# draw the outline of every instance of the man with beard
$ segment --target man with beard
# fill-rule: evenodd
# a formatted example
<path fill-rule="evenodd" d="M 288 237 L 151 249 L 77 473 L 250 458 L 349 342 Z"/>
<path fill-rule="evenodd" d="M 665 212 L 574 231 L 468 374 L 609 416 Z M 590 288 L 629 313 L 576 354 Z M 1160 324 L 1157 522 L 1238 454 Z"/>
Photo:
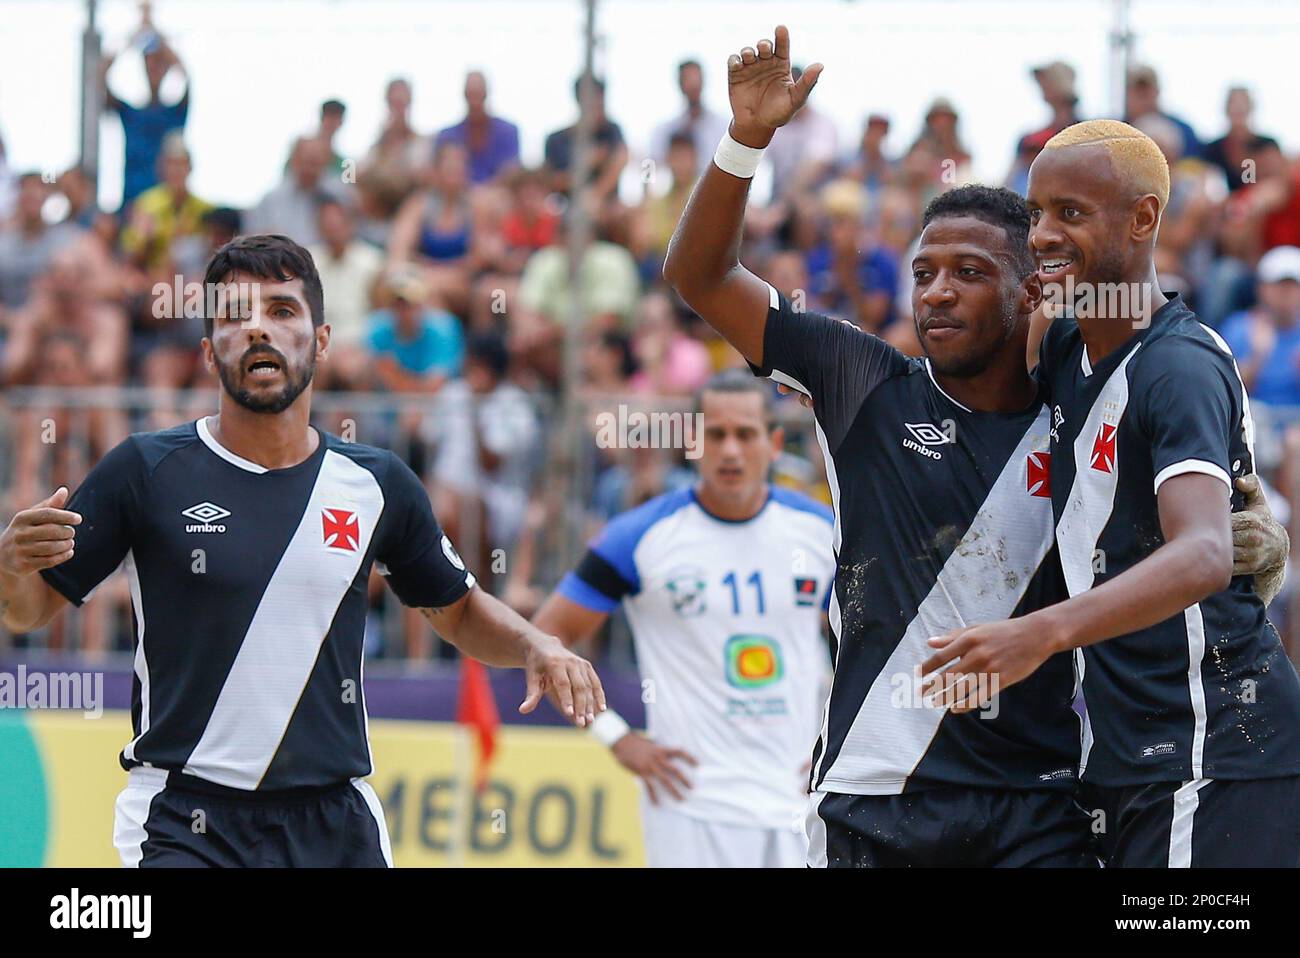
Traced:
<path fill-rule="evenodd" d="M 218 414 L 158 432 L 134 434 L 107 454 L 69 501 L 66 488 L 17 516 L 0 538 L 0 618 L 15 633 L 39 628 L 70 602 L 77 605 L 121 563 L 129 577 L 137 630 L 132 704 L 133 736 L 119 757 L 131 777 L 117 802 L 114 840 L 125 866 L 381 866 L 392 863 L 381 805 L 365 778 L 372 770 L 361 674 L 367 579 L 373 563 L 405 605 L 420 609 L 442 636 L 487 664 L 527 670 L 526 713 L 548 693 L 577 726 L 587 726 L 605 703 L 592 666 L 480 589 L 438 524 L 419 479 L 390 451 L 343 441 L 309 425 L 313 373 L 330 346 L 319 277 L 308 252 L 282 235 L 240 237 L 218 250 L 205 271 L 205 289 L 219 291 L 205 322 L 204 359 L 221 381 Z M 192 829 L 196 809 L 205 810 L 205 829 Z"/>

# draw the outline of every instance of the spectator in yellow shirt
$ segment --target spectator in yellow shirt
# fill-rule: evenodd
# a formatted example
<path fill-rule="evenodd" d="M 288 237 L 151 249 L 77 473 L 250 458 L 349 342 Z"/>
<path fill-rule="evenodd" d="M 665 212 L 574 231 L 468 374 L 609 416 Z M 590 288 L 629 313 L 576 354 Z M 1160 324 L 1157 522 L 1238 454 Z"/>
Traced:
<path fill-rule="evenodd" d="M 159 161 L 161 182 L 140 194 L 133 203 L 128 223 L 122 232 L 121 243 L 123 251 L 135 265 L 151 273 L 166 268 L 176 259 L 183 259 L 174 248 L 178 241 L 192 237 L 201 238 L 204 232 L 203 217 L 213 208 L 212 204 L 193 195 L 187 187 L 191 168 L 190 155 L 179 135 L 171 134 L 165 140 Z"/>

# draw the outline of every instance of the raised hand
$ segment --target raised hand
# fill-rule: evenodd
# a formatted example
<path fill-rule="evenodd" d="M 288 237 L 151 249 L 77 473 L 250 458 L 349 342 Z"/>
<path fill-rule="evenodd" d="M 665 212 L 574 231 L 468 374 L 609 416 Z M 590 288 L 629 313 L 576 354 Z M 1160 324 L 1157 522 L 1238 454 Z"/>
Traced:
<path fill-rule="evenodd" d="M 755 47 L 746 47 L 738 54 L 731 55 L 728 60 L 729 97 L 733 115 L 732 135 L 740 142 L 757 147 L 765 146 L 774 130 L 786 124 L 805 103 L 823 69 L 822 63 L 814 63 L 806 68 L 796 83 L 791 72 L 789 32 L 785 26 L 777 26 L 775 32 L 775 41 L 760 40 Z"/>

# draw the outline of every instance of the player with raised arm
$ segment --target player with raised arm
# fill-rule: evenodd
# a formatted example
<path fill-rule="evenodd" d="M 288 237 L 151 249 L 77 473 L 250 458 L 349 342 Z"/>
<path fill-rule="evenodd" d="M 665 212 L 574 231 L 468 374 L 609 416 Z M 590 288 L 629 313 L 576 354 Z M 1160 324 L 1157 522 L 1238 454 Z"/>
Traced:
<path fill-rule="evenodd" d="M 928 638 L 972 622 L 1023 614 L 1061 599 L 1066 592 L 1053 542 L 1049 413 L 1025 364 L 1029 326 L 1042 294 L 1028 251 L 1029 214 L 1022 199 L 1006 190 L 966 186 L 938 197 L 928 208 L 912 269 L 914 322 L 926 358 L 916 361 L 850 324 L 798 310 L 738 261 L 746 196 L 762 149 L 805 101 L 822 68 L 810 66 L 797 83 L 791 78 L 788 31 L 778 26 L 776 34 L 728 61 L 733 123 L 688 204 L 669 251 L 664 274 L 688 303 L 740 350 L 756 371 L 810 395 L 834 498 L 837 571 L 829 618 L 838 644 L 833 681 L 813 766 L 808 862 L 820 866 L 961 865 L 1095 866 L 1088 818 L 1074 801 L 1081 729 L 1072 707 L 1076 680 L 1069 656 L 1056 656 L 1020 687 L 980 690 L 990 702 L 981 714 L 956 714 L 924 702 L 914 674 L 929 652 Z M 1271 528 L 1270 566 L 1285 538 Z"/>
<path fill-rule="evenodd" d="M 770 485 L 767 474 L 782 445 L 783 433 L 771 420 L 771 388 L 742 371 L 730 370 L 709 379 L 697 398 L 703 434 L 697 486 L 661 495 L 613 519 L 534 617 L 537 627 L 571 644 L 590 636 L 621 603 L 626 611 L 645 688 L 648 737 L 632 731 L 612 709 L 598 717 L 592 729 L 625 768 L 641 777 L 645 791 L 641 814 L 647 862 L 652 867 L 803 867 L 807 856 L 801 816 L 806 800 L 805 775 L 830 672 L 830 657 L 822 626 L 834 571 L 831 510 L 799 493 Z"/>
<path fill-rule="evenodd" d="M 1050 140 L 1030 170 L 1031 243 L 1041 281 L 1069 313 L 1053 322 L 1043 339 L 1041 373 L 1052 407 L 1053 500 L 1057 539 L 1071 599 L 1021 619 L 975 626 L 938 638 L 926 671 L 944 668 L 927 687 L 938 689 L 958 675 L 998 675 L 1004 689 L 1062 651 L 1077 651 L 1089 721 L 1084 747 L 1084 800 L 1107 815 L 1101 844 L 1109 864 L 1121 866 L 1300 866 L 1300 681 L 1265 613 L 1266 601 L 1250 577 L 1237 574 L 1229 512 L 1234 480 L 1253 470 L 1253 428 L 1246 392 L 1225 341 L 1198 320 L 1178 295 L 1161 293 L 1153 257 L 1159 224 L 1169 196 L 1169 167 L 1154 141 L 1119 121 L 1097 120 L 1072 125 Z"/>
<path fill-rule="evenodd" d="M 605 701 L 592 666 L 479 588 L 437 522 L 419 478 L 391 452 L 327 435 L 309 424 L 313 373 L 330 346 L 320 281 L 308 251 L 282 235 L 242 236 L 218 250 L 207 267 L 204 289 L 221 296 L 202 343 L 205 362 L 221 379 L 218 414 L 158 432 L 134 434 L 107 454 L 68 501 L 66 488 L 15 517 L 0 538 L 0 618 L 14 632 L 37 630 L 70 602 L 78 605 L 121 564 L 128 574 L 136 628 L 132 709 L 133 736 L 119 757 L 130 778 L 117 803 L 114 841 L 126 866 L 382 866 L 392 861 L 380 801 L 364 779 L 372 770 L 362 678 L 367 581 L 373 564 L 405 605 L 419 608 L 442 636 L 489 665 L 526 669 L 526 713 L 547 693 L 580 728 L 592 722 Z M 204 811 L 204 829 L 193 829 L 196 809 Z"/>

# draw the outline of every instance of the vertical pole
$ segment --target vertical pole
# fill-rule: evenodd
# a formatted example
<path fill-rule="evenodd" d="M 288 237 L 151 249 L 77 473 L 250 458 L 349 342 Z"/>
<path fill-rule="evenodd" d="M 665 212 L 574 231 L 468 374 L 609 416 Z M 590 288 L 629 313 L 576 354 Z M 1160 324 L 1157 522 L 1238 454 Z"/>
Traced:
<path fill-rule="evenodd" d="M 1110 38 L 1111 115 L 1116 118 L 1124 119 L 1127 81 L 1128 72 L 1131 67 L 1133 48 L 1135 39 L 1131 29 L 1131 0 L 1114 0 L 1114 23 Z"/>
<path fill-rule="evenodd" d="M 97 0 L 86 0 L 87 23 L 82 36 L 81 104 L 79 148 L 79 166 L 90 182 L 94 195 L 98 196 L 98 169 L 99 125 L 104 95 L 100 85 L 99 73 L 102 53 L 101 39 L 96 26 Z"/>
<path fill-rule="evenodd" d="M 581 501 L 583 477 L 580 468 L 583 458 L 580 452 L 584 438 L 584 413 L 579 397 L 582 373 L 582 346 L 588 319 L 588 306 L 580 278 L 581 265 L 592 235 L 592 211 L 589 206 L 592 139 L 595 132 L 594 102 L 596 94 L 594 83 L 594 55 L 597 0 L 584 0 L 585 10 L 583 66 L 579 93 L 580 113 L 575 135 L 570 197 L 568 249 L 571 310 L 564 333 L 561 393 L 563 426 L 559 459 L 562 470 L 562 487 L 566 493 L 561 503 L 562 516 L 571 503 Z M 562 521 L 559 539 L 562 563 L 570 563 L 575 556 L 581 533 L 575 523 Z"/>

